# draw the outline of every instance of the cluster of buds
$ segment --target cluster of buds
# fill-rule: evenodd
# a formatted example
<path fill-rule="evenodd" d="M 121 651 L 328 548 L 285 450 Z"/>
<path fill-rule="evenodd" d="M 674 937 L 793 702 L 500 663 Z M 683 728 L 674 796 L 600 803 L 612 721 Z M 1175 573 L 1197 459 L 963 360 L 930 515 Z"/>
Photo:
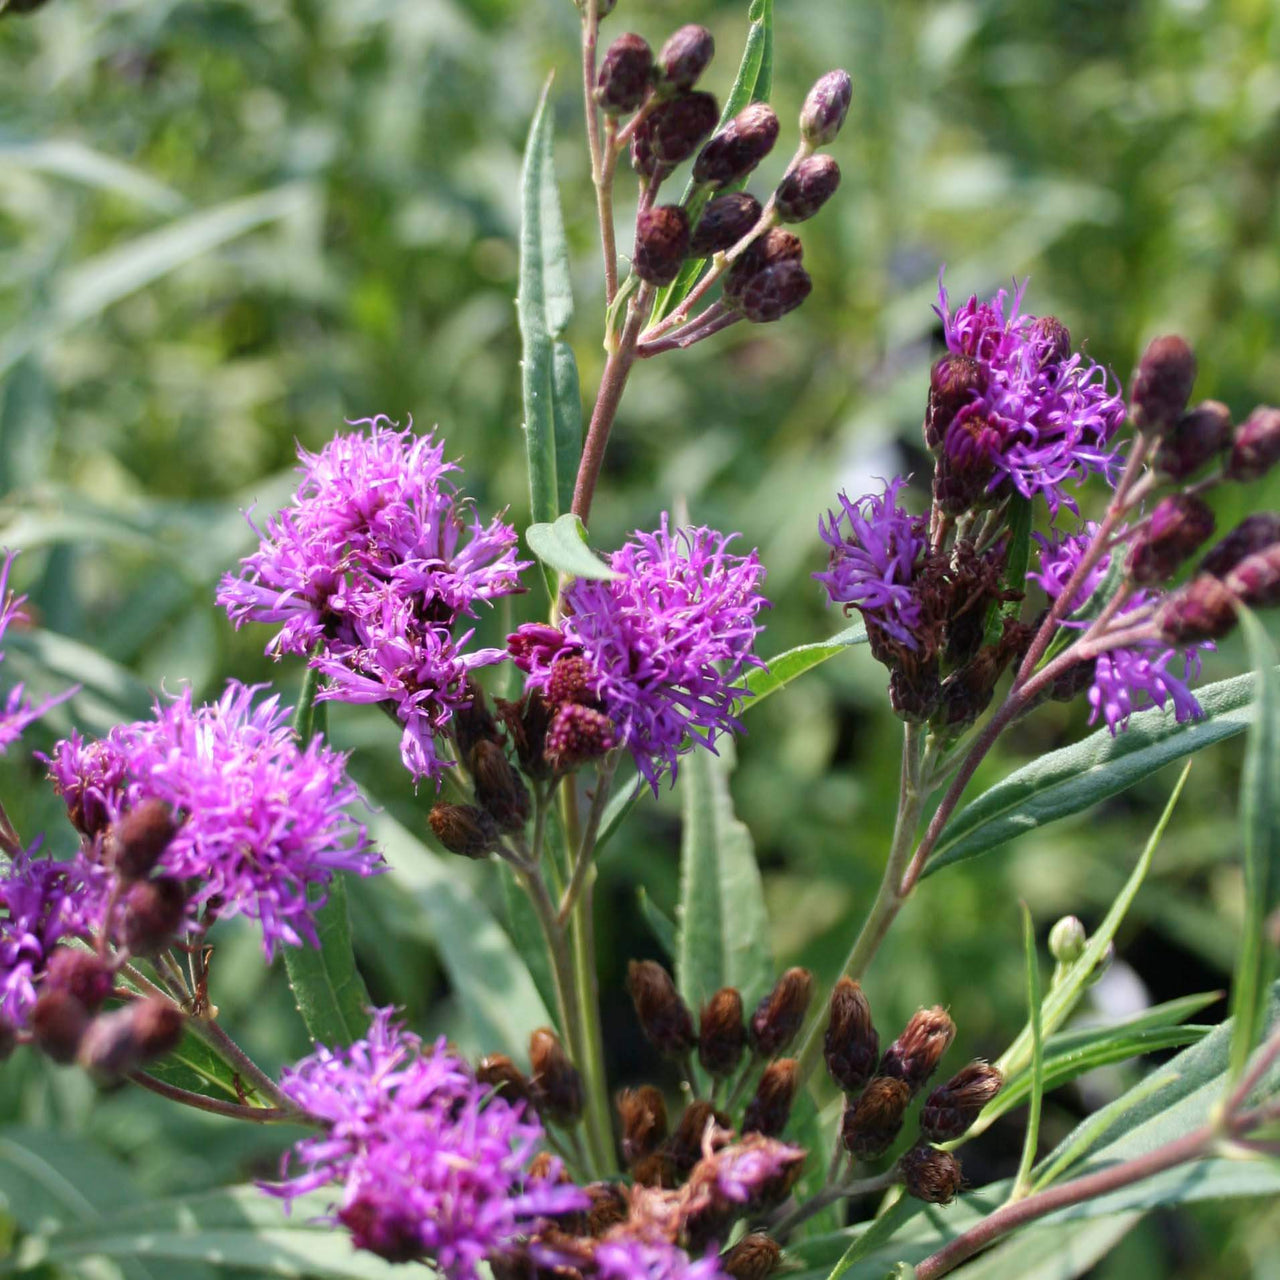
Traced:
<path fill-rule="evenodd" d="M 511 1102 L 522 1102 L 536 1109 L 543 1121 L 568 1131 L 573 1129 L 582 1118 L 584 1103 L 584 1087 L 581 1075 L 570 1059 L 559 1037 L 550 1028 L 540 1028 L 531 1034 L 529 1049 L 531 1072 L 527 1077 L 508 1056 L 501 1054 L 489 1055 L 481 1060 L 476 1071 L 477 1079 Z"/>
<path fill-rule="evenodd" d="M 823 1051 L 828 1071 L 846 1097 L 840 1140 L 853 1161 L 871 1161 L 884 1156 L 899 1138 L 909 1104 L 929 1080 L 955 1036 L 955 1023 L 941 1007 L 919 1010 L 882 1055 L 869 1003 L 859 984 L 843 977 L 832 992 Z M 982 1061 L 974 1061 L 929 1094 L 920 1113 L 918 1141 L 900 1159 L 896 1168 L 910 1195 L 935 1203 L 948 1203 L 962 1186 L 962 1173 L 956 1157 L 932 1144 L 952 1141 L 968 1131 L 985 1105 L 995 1097 L 1002 1084 L 1001 1072 Z"/>

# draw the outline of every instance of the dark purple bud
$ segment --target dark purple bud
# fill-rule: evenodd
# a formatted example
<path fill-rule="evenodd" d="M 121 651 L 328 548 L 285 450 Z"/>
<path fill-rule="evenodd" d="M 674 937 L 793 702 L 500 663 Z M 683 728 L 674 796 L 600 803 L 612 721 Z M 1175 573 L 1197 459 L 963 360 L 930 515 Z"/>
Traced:
<path fill-rule="evenodd" d="M 718 1258 L 718 1270 L 732 1280 L 767 1280 L 779 1263 L 781 1255 L 781 1246 L 764 1232 L 751 1232 Z"/>
<path fill-rule="evenodd" d="M 88 1027 L 80 1043 L 77 1056 L 81 1066 L 102 1078 L 111 1079 L 125 1075 L 148 1062 L 170 1053 L 181 1042 L 185 1021 L 182 1011 L 170 1001 L 152 997 L 95 1018 Z"/>
<path fill-rule="evenodd" d="M 998 653 L 992 647 L 983 647 L 960 668 L 947 677 L 941 684 L 938 710 L 934 716 L 938 727 L 954 731 L 974 723 L 991 702 L 995 687 L 1004 669 Z"/>
<path fill-rule="evenodd" d="M 707 257 L 730 248 L 755 227 L 761 215 L 761 205 L 755 197 L 747 193 L 726 193 L 713 198 L 706 206 L 691 238 L 689 252 L 692 257 Z"/>
<path fill-rule="evenodd" d="M 723 186 L 746 177 L 772 149 L 777 140 L 780 126 L 775 112 L 766 103 L 753 103 L 740 112 L 704 146 L 695 163 L 693 173 L 695 181 Z"/>
<path fill-rule="evenodd" d="M 1212 459 L 1220 455 L 1230 444 L 1233 426 L 1230 411 L 1223 403 L 1205 400 L 1181 416 L 1161 442 L 1156 461 L 1157 470 L 1177 480 L 1187 479 Z"/>
<path fill-rule="evenodd" d="M 1200 566 L 1200 571 L 1222 579 L 1238 564 L 1247 557 L 1280 541 L 1280 513 L 1270 512 L 1260 512 L 1247 517 L 1229 534 L 1215 545 L 1206 555 Z"/>
<path fill-rule="evenodd" d="M 714 129 L 719 117 L 716 101 L 712 95 L 698 90 L 679 94 L 654 108 L 636 134 L 644 133 L 649 154 L 655 164 L 667 166 L 678 165 L 691 156 Z"/>
<path fill-rule="evenodd" d="M 110 828 L 105 838 L 104 852 L 106 860 L 124 880 L 142 879 L 153 869 L 173 838 L 178 826 L 168 805 L 158 800 L 143 800 Z"/>
<path fill-rule="evenodd" d="M 733 300 L 740 298 L 749 281 L 769 266 L 786 261 L 801 262 L 803 254 L 802 242 L 794 233 L 776 226 L 751 242 L 733 262 L 725 278 L 724 291 L 726 298 Z"/>
<path fill-rule="evenodd" d="M 718 1129 L 731 1130 L 729 1116 L 715 1110 L 711 1104 L 704 1100 L 697 1100 L 687 1106 L 666 1147 L 666 1153 L 671 1163 L 679 1173 L 687 1173 L 702 1157 L 703 1141 L 709 1127 L 713 1125 Z"/>
<path fill-rule="evenodd" d="M 622 1135 L 622 1148 L 624 1159 L 629 1166 L 655 1152 L 668 1135 L 668 1119 L 664 1098 L 660 1091 L 651 1085 L 644 1085 L 634 1089 L 625 1089 L 618 1094 L 616 1101 Z"/>
<path fill-rule="evenodd" d="M 1196 360 L 1186 341 L 1177 335 L 1166 335 L 1152 340 L 1143 355 L 1135 372 L 1131 389 L 1131 415 L 1135 426 L 1144 433 L 1162 436 L 1171 430 L 1186 408 L 1196 376 Z"/>
<path fill-rule="evenodd" d="M 90 1016 L 81 1001 L 67 990 L 56 988 L 41 995 L 32 1010 L 30 1022 L 34 1042 L 52 1061 L 66 1065 L 74 1061 L 81 1041 L 89 1025 Z"/>
<path fill-rule="evenodd" d="M 1261 478 L 1280 460 L 1280 409 L 1261 405 L 1254 410 L 1236 431 L 1226 469 L 1226 477 L 1238 481 L 1249 481 Z"/>
<path fill-rule="evenodd" d="M 908 723 L 923 723 L 931 719 L 937 711 L 942 697 L 942 686 L 936 662 L 908 669 L 896 665 L 891 671 L 888 689 L 891 708 L 898 717 Z"/>
<path fill-rule="evenodd" d="M 67 947 L 57 947 L 51 956 L 41 987 L 43 993 L 59 990 L 67 992 L 76 998 L 88 1013 L 94 1013 L 101 1007 L 111 993 L 114 982 L 114 970 L 112 964 L 95 953 Z"/>
<path fill-rule="evenodd" d="M 944 1205 L 951 1202 L 963 1186 L 963 1176 L 959 1160 L 953 1154 L 925 1144 L 918 1144 L 903 1155 L 899 1167 L 908 1195 L 928 1203 Z"/>
<path fill-rule="evenodd" d="M 794 1059 L 779 1059 L 769 1065 L 762 1076 L 755 1094 L 744 1112 L 742 1134 L 759 1133 L 767 1137 L 777 1137 L 785 1129 L 799 1083 L 799 1062 Z"/>
<path fill-rule="evenodd" d="M 1199 498 L 1189 494 L 1175 494 L 1161 500 L 1154 509 L 1148 523 L 1136 537 L 1127 562 L 1128 572 L 1135 582 L 1144 585 L 1152 585 L 1168 581 L 1183 563 L 1201 547 L 1213 533 L 1215 520 L 1212 510 Z"/>
<path fill-rule="evenodd" d="M 174 877 L 161 876 L 133 884 L 124 896 L 119 927 L 120 941 L 133 956 L 153 956 L 169 946 L 179 932 L 186 915 L 187 895 L 182 881 Z"/>
<path fill-rule="evenodd" d="M 662 47 L 658 57 L 658 68 L 666 84 L 680 90 L 691 89 L 713 57 L 715 48 L 713 36 L 706 28 L 696 24 L 688 24 L 680 28 L 668 38 Z"/>
<path fill-rule="evenodd" d="M 1254 608 L 1269 608 L 1280 604 L 1280 542 L 1245 558 L 1230 571 L 1225 580 L 1225 585 L 1247 605 Z"/>
<path fill-rule="evenodd" d="M 842 1140 L 845 1147 L 856 1159 L 864 1160 L 877 1158 L 885 1153 L 894 1142 L 902 1127 L 903 1120 L 912 1092 L 904 1081 L 889 1077 L 875 1077 L 867 1085 L 855 1103 L 846 1106 L 842 1124 Z"/>
<path fill-rule="evenodd" d="M 616 731 L 610 719 L 602 712 L 590 707 L 577 704 L 565 704 L 556 711 L 546 732 L 545 751 L 547 760 L 559 771 L 568 771 L 606 754 L 616 743 Z"/>
<path fill-rule="evenodd" d="M 508 738 L 514 747 L 523 772 L 529 778 L 544 779 L 552 775 L 552 767 L 545 755 L 545 740 L 552 716 L 552 709 L 538 692 L 532 691 L 516 702 L 500 699 L 495 699 L 495 705 L 505 727 Z"/>
<path fill-rule="evenodd" d="M 929 1009 L 921 1009 L 914 1014 L 901 1034 L 887 1049 L 880 1065 L 880 1075 L 903 1080 L 914 1095 L 933 1073 L 943 1055 L 954 1039 L 956 1028 L 952 1019 L 939 1005 Z"/>
<path fill-rule="evenodd" d="M 780 183 L 775 194 L 775 209 L 782 222 L 797 223 L 812 218 L 837 190 L 841 176 L 838 164 L 831 156 L 820 154 L 804 158 L 789 170 Z"/>
<path fill-rule="evenodd" d="M 555 1123 L 568 1127 L 577 1122 L 583 1111 L 584 1094 L 581 1076 L 568 1057 L 558 1037 L 547 1027 L 533 1032 L 530 1043 L 530 1058 L 532 1069 L 531 1088 L 540 1111 Z"/>
<path fill-rule="evenodd" d="M 472 698 L 469 703 L 455 709 L 450 723 L 457 745 L 459 756 L 464 760 L 469 760 L 476 745 L 482 741 L 501 743 L 501 737 L 497 723 L 489 708 L 484 692 L 479 686 L 469 679 L 466 686 Z"/>
<path fill-rule="evenodd" d="M 478 1082 L 488 1086 L 509 1102 L 531 1102 L 532 1096 L 529 1080 L 508 1055 L 492 1054 L 481 1059 L 477 1067 L 476 1076 Z"/>
<path fill-rule="evenodd" d="M 477 801 L 492 817 L 502 832 L 517 832 L 522 830 L 531 813 L 531 800 L 527 789 L 508 759 L 503 748 L 493 742 L 485 740 L 478 743 L 473 750 L 470 762 Z"/>
<path fill-rule="evenodd" d="M 656 962 L 631 960 L 628 965 L 627 986 L 644 1034 L 659 1051 L 667 1056 L 680 1058 L 695 1047 L 697 1039 L 690 1010 L 677 991 L 671 977 L 662 965 Z"/>
<path fill-rule="evenodd" d="M 965 1067 L 948 1081 L 934 1089 L 927 1099 L 921 1112 L 920 1129 L 922 1136 L 931 1142 L 947 1142 L 959 1137 L 968 1131 L 982 1110 L 999 1092 L 1003 1084 L 1001 1071 L 985 1062 L 977 1061 Z"/>
<path fill-rule="evenodd" d="M 783 973 L 769 993 L 760 1000 L 750 1022 L 750 1038 L 753 1049 L 762 1058 L 772 1058 L 792 1041 L 800 1029 L 811 998 L 813 982 L 812 974 L 804 968 L 794 967 Z"/>
<path fill-rule="evenodd" d="M 700 1062 L 707 1072 L 717 1078 L 728 1076 L 736 1070 L 746 1047 L 747 1035 L 743 1017 L 743 1005 L 740 993 L 735 988 L 727 987 L 717 992 L 701 1011 L 698 1049 Z"/>
<path fill-rule="evenodd" d="M 636 128 L 632 135 L 629 151 L 632 168 L 638 176 L 651 182 L 656 178 L 659 182 L 670 172 L 669 168 L 660 164 L 654 155 L 649 133 L 647 121 L 643 121 Z"/>
<path fill-rule="evenodd" d="M 499 831 L 496 823 L 487 811 L 474 805 L 462 805 L 440 802 L 433 806 L 428 818 L 429 824 L 438 841 L 447 851 L 473 859 L 481 858 L 494 849 L 499 841 Z"/>
<path fill-rule="evenodd" d="M 824 1056 L 828 1071 L 842 1090 L 852 1093 L 859 1091 L 874 1074 L 879 1054 L 879 1041 L 866 995 L 856 981 L 843 976 L 830 994 L 829 1019 L 824 1038 Z"/>
<path fill-rule="evenodd" d="M 1041 367 L 1066 360 L 1071 354 L 1071 337 L 1068 327 L 1060 320 L 1050 314 L 1036 319 L 1031 327 L 1031 332 L 1041 350 Z"/>
<path fill-rule="evenodd" d="M 652 51 L 644 39 L 633 33 L 627 33 L 616 38 L 608 47 L 603 56 L 594 93 L 595 99 L 606 115 L 620 115 L 635 111 L 642 103 L 652 85 L 654 66 Z"/>
<path fill-rule="evenodd" d="M 842 70 L 835 70 L 825 74 L 813 85 L 803 105 L 800 118 L 800 130 L 805 141 L 814 147 L 827 145 L 837 136 L 846 118 L 852 99 L 852 83 L 849 74 Z"/>
<path fill-rule="evenodd" d="M 688 216 L 684 208 L 677 205 L 665 205 L 643 211 L 637 220 L 633 267 L 639 278 L 653 285 L 666 285 L 675 280 L 689 251 L 690 231 Z"/>
<path fill-rule="evenodd" d="M 794 260 L 770 265 L 747 281 L 736 301 L 745 319 L 754 323 L 768 323 L 776 321 L 802 304 L 812 290 L 812 280 L 803 266 Z"/>
<path fill-rule="evenodd" d="M 1156 616 L 1156 623 L 1164 640 L 1173 644 L 1184 644 L 1222 638 L 1233 630 L 1237 621 L 1237 597 L 1218 577 L 1202 573 L 1165 599 Z"/>

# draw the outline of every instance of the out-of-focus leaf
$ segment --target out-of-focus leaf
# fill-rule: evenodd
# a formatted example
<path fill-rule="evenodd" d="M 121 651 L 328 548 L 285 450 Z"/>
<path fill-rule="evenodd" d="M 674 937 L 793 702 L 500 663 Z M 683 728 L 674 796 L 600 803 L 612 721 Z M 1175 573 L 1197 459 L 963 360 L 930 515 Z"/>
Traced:
<path fill-rule="evenodd" d="M 67 179 L 94 188 L 126 197 L 159 213 L 171 215 L 182 212 L 188 204 L 180 193 L 137 168 L 96 150 L 75 139 L 57 138 L 38 141 L 0 143 L 0 166 L 24 168 Z"/>
<path fill-rule="evenodd" d="M 858 622 L 829 640 L 799 645 L 768 660 L 766 668 L 755 668 L 746 675 L 744 682 L 753 695 L 744 705 L 743 712 L 750 710 L 800 676 L 850 647 L 865 643 L 867 636 L 865 625 Z"/>
<path fill-rule="evenodd" d="M 49 690 L 65 689 L 78 684 L 81 690 L 73 697 L 78 718 L 105 730 L 120 721 L 146 717 L 152 709 L 153 692 L 129 670 L 113 662 L 91 647 L 70 638 L 39 628 L 21 630 L 11 629 L 5 636 L 7 674 Z"/>
<path fill-rule="evenodd" d="M 1096 1264 L 1137 1224 L 1143 1214 L 1135 1211 L 1073 1223 L 1068 1226 L 1033 1227 L 1018 1233 L 966 1265 L 964 1271 L 965 1280 L 1074 1280 Z"/>
<path fill-rule="evenodd" d="M 664 952 L 669 962 L 673 962 L 677 954 L 677 929 L 674 921 L 654 903 L 643 886 L 638 886 L 637 891 L 637 900 L 641 915 Z"/>
<path fill-rule="evenodd" d="M 512 868 L 505 862 L 500 862 L 498 868 L 506 911 L 508 932 L 519 954 L 526 965 L 545 1007 L 552 1010 L 557 1006 L 552 965 L 536 914 L 527 895 L 521 887 Z"/>
<path fill-rule="evenodd" d="M 559 517 L 552 524 L 542 523 L 531 525 L 526 532 L 526 539 L 531 551 L 550 570 L 565 573 L 575 577 L 610 581 L 620 576 L 594 553 L 587 544 L 585 531 L 581 519 L 570 513 Z"/>
<path fill-rule="evenodd" d="M 856 1265 L 888 1245 L 903 1227 L 923 1210 L 924 1203 L 902 1192 L 893 1205 L 876 1217 L 851 1243 L 830 1272 L 827 1280 L 839 1280 Z"/>
<path fill-rule="evenodd" d="M 1015 1180 L 1014 1196 L 1020 1198 L 1029 1190 L 1031 1172 L 1038 1147 L 1039 1130 L 1044 1091 L 1044 1030 L 1042 1016 L 1041 981 L 1033 918 L 1025 901 L 1021 906 L 1023 922 L 1023 937 L 1029 1008 L 1028 1026 L 1031 1034 L 1031 1055 L 1028 1070 L 1030 1103 L 1019 1170 Z"/>

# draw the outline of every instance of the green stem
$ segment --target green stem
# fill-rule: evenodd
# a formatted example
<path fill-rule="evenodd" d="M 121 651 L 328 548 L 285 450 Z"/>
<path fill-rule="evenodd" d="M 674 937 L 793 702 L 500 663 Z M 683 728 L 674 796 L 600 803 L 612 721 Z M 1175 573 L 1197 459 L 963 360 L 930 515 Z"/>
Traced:
<path fill-rule="evenodd" d="M 574 905 L 581 894 L 589 871 L 593 863 L 596 840 L 609 797 L 612 780 L 617 766 L 618 752 L 612 752 L 602 760 L 597 768 L 595 785 L 585 828 L 578 843 L 570 880 L 562 899 L 557 917 L 562 925 L 568 921 Z"/>
<path fill-rule="evenodd" d="M 292 721 L 292 727 L 301 747 L 305 748 L 315 733 L 315 703 L 320 684 L 320 672 L 314 667 L 309 665 L 304 669 L 302 685 Z"/>

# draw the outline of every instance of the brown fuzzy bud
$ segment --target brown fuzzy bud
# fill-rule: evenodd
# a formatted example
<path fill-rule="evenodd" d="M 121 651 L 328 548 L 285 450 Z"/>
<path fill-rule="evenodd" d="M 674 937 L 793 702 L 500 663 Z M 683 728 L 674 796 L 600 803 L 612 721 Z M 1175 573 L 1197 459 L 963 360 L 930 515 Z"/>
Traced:
<path fill-rule="evenodd" d="M 653 1154 L 668 1134 L 668 1119 L 664 1098 L 658 1089 L 649 1084 L 621 1091 L 616 1098 L 622 1133 L 622 1149 L 625 1161 L 631 1165 Z"/>
<path fill-rule="evenodd" d="M 851 978 L 841 977 L 832 992 L 829 1007 L 829 1019 L 824 1038 L 824 1056 L 828 1071 L 843 1091 L 854 1093 L 861 1089 L 874 1074 L 879 1056 L 879 1037 L 873 1024 L 869 1002 L 860 985 Z"/>
<path fill-rule="evenodd" d="M 714 56 L 714 39 L 708 28 L 695 24 L 688 24 L 680 28 L 668 38 L 661 48 L 657 61 L 659 72 L 667 85 L 680 90 L 691 89 Z"/>
<path fill-rule="evenodd" d="M 656 962 L 631 960 L 628 965 L 627 986 L 643 1031 L 659 1052 L 671 1057 L 680 1057 L 688 1053 L 698 1042 L 689 1008 L 677 991 L 671 977 L 662 965 Z"/>
<path fill-rule="evenodd" d="M 710 1125 L 727 1130 L 731 1128 L 728 1116 L 715 1110 L 708 1101 L 700 1100 L 690 1103 L 682 1114 L 679 1123 L 666 1144 L 665 1150 L 667 1157 L 678 1173 L 687 1173 L 702 1157 L 704 1138 Z"/>
<path fill-rule="evenodd" d="M 531 1089 L 539 1109 L 547 1118 L 565 1127 L 572 1126 L 581 1117 L 584 1101 L 583 1084 L 579 1072 L 569 1059 L 558 1037 L 549 1028 L 541 1028 L 532 1034 L 530 1042 L 530 1059 L 532 1067 Z"/>
<path fill-rule="evenodd" d="M 1175 334 L 1154 338 L 1147 347 L 1135 372 L 1131 388 L 1131 413 L 1135 426 L 1146 434 L 1163 435 L 1170 431 L 1186 409 L 1196 375 L 1196 360 L 1186 341 Z"/>
<path fill-rule="evenodd" d="M 799 1062 L 794 1059 L 779 1059 L 770 1064 L 763 1074 L 753 1097 L 745 1111 L 742 1127 L 742 1133 L 760 1133 L 768 1137 L 777 1137 L 785 1129 L 799 1083 Z"/>
<path fill-rule="evenodd" d="M 97 954 L 69 947 L 57 947 L 50 958 L 41 987 L 42 994 L 59 989 L 73 995 L 90 1014 L 96 1012 L 111 994 L 114 981 L 113 966 Z"/>
<path fill-rule="evenodd" d="M 735 988 L 725 987 L 714 994 L 701 1011 L 698 1046 L 699 1061 L 705 1070 L 714 1077 L 720 1078 L 730 1075 L 737 1069 L 746 1047 L 747 1034 L 743 1019 L 743 1005 L 740 993 Z"/>
<path fill-rule="evenodd" d="M 944 1205 L 952 1201 L 963 1185 L 963 1176 L 959 1160 L 953 1154 L 925 1144 L 917 1144 L 902 1156 L 899 1166 L 907 1192 L 913 1197 L 928 1203 Z"/>
<path fill-rule="evenodd" d="M 725 279 L 725 296 L 731 298 L 739 296 L 747 281 L 770 265 L 786 261 L 801 262 L 803 255 L 802 241 L 793 233 L 783 228 L 774 227 L 752 241 L 733 262 Z"/>
<path fill-rule="evenodd" d="M 595 100 L 606 115 L 618 115 L 633 112 L 640 106 L 652 85 L 654 68 L 654 60 L 650 46 L 641 36 L 628 32 L 616 38 L 607 48 L 602 59 L 594 93 Z"/>
<path fill-rule="evenodd" d="M 698 155 L 693 171 L 694 181 L 722 186 L 746 177 L 774 147 L 780 130 L 779 121 L 774 111 L 766 103 L 753 103 L 745 108 L 729 121 L 722 130 L 709 140 Z"/>
<path fill-rule="evenodd" d="M 750 1036 L 753 1049 L 762 1058 L 772 1058 L 792 1041 L 801 1027 L 812 993 L 812 974 L 807 970 L 799 967 L 787 970 L 779 979 L 771 991 L 759 1001 L 750 1023 Z"/>
<path fill-rule="evenodd" d="M 672 1189 L 679 1183 L 680 1175 L 668 1150 L 662 1149 L 634 1164 L 630 1171 L 634 1185 L 653 1188 Z"/>
<path fill-rule="evenodd" d="M 124 880 L 140 879 L 149 874 L 165 851 L 177 830 L 171 807 L 159 800 L 144 800 L 125 814 L 109 830 L 106 836 L 104 850 L 106 860 Z"/>
<path fill-rule="evenodd" d="M 763 1232 L 752 1232 L 719 1257 L 718 1264 L 720 1272 L 734 1280 L 767 1280 L 779 1263 L 782 1251 L 779 1244 Z"/>
<path fill-rule="evenodd" d="M 617 1183 L 600 1181 L 588 1184 L 583 1188 L 591 1203 L 587 1213 L 587 1235 L 598 1239 L 609 1229 L 625 1221 L 628 1216 L 628 1201 L 624 1189 Z"/>
<path fill-rule="evenodd" d="M 149 956 L 157 954 L 171 943 L 180 929 L 186 916 L 187 896 L 183 882 L 175 877 L 161 876 L 133 884 L 124 896 L 118 930 L 120 940 L 132 955 Z"/>
<path fill-rule="evenodd" d="M 941 683 L 939 706 L 933 722 L 939 727 L 953 732 L 973 724 L 991 702 L 995 687 L 1005 667 L 998 654 L 992 647 L 984 647 L 978 651 L 972 659 Z"/>
<path fill-rule="evenodd" d="M 1207 553 L 1200 565 L 1200 571 L 1222 579 L 1238 564 L 1247 557 L 1280 541 L 1280 512 L 1259 512 L 1247 517 Z"/>
<path fill-rule="evenodd" d="M 691 156 L 715 127 L 719 117 L 719 111 L 714 97 L 708 93 L 693 91 L 678 94 L 655 107 L 637 130 L 635 137 L 644 139 L 644 144 L 654 164 L 662 166 L 678 165 Z"/>
<path fill-rule="evenodd" d="M 1280 460 L 1280 409 L 1261 405 L 1254 410 L 1236 431 L 1225 473 L 1230 480 L 1249 481 L 1261 478 Z"/>
<path fill-rule="evenodd" d="M 517 702 L 500 699 L 494 701 L 525 776 L 544 780 L 552 775 L 553 769 L 545 754 L 545 739 L 553 712 L 541 694 L 531 691 Z"/>
<path fill-rule="evenodd" d="M 449 852 L 470 858 L 481 858 L 496 847 L 499 837 L 498 825 L 487 811 L 475 805 L 459 805 L 440 801 L 431 808 L 428 820 L 432 830 L 440 844 Z"/>
<path fill-rule="evenodd" d="M 690 241 L 690 228 L 688 216 L 684 208 L 677 205 L 665 205 L 643 211 L 637 218 L 633 265 L 636 275 L 646 283 L 665 286 L 675 280 L 688 253 Z"/>
<path fill-rule="evenodd" d="M 1155 507 L 1148 522 L 1136 537 L 1127 560 L 1127 569 L 1134 581 L 1144 586 L 1167 582 L 1178 569 L 1213 534 L 1215 519 L 1212 511 L 1199 497 L 1181 492 L 1162 499 Z"/>
<path fill-rule="evenodd" d="M 1155 463 L 1157 470 L 1177 480 L 1187 479 L 1212 459 L 1220 455 L 1230 444 L 1233 426 L 1230 412 L 1226 405 L 1216 401 L 1204 401 L 1181 416 L 1161 442 Z"/>
<path fill-rule="evenodd" d="M 852 100 L 852 83 L 849 74 L 841 69 L 824 74 L 811 88 L 804 102 L 800 117 L 800 130 L 804 140 L 814 147 L 827 145 L 836 137 L 845 121 Z"/>
<path fill-rule="evenodd" d="M 691 237 L 689 253 L 693 257 L 707 257 L 730 248 L 755 227 L 761 215 L 761 205 L 755 197 L 747 193 L 728 193 L 717 196 L 708 202 Z"/>
<path fill-rule="evenodd" d="M 920 1089 L 937 1068 L 938 1063 L 955 1036 L 956 1028 L 952 1019 L 939 1005 L 932 1008 L 918 1010 L 911 1018 L 901 1034 L 887 1049 L 880 1065 L 880 1074 L 903 1080 L 913 1094 Z"/>
<path fill-rule="evenodd" d="M 796 223 L 811 219 L 837 190 L 841 177 L 839 166 L 831 156 L 821 154 L 807 157 L 801 160 L 789 170 L 780 183 L 775 194 L 775 209 L 782 222 Z"/>
<path fill-rule="evenodd" d="M 962 1136 L 972 1125 L 982 1110 L 999 1092 L 1003 1084 L 1003 1076 L 997 1068 L 983 1061 L 975 1061 L 962 1069 L 948 1081 L 934 1089 L 925 1102 L 920 1119 L 920 1132 L 925 1139 L 934 1142 L 946 1142 Z"/>
<path fill-rule="evenodd" d="M 484 741 L 500 744 L 501 738 L 497 722 L 490 710 L 483 690 L 469 678 L 466 685 L 471 697 L 470 702 L 454 710 L 450 723 L 461 759 L 469 761 L 477 744 Z"/>
<path fill-rule="evenodd" d="M 30 1024 L 34 1043 L 55 1062 L 66 1065 L 74 1061 L 81 1041 L 89 1024 L 90 1016 L 82 1003 L 67 990 L 55 989 L 41 995 L 32 1010 Z"/>
<path fill-rule="evenodd" d="M 502 832 L 520 832 L 531 814 L 531 800 L 527 789 L 500 746 L 490 741 L 480 741 L 474 749 L 470 761 L 477 801 L 492 817 Z"/>
<path fill-rule="evenodd" d="M 477 1067 L 476 1078 L 482 1084 L 487 1085 L 509 1102 L 530 1101 L 532 1097 L 530 1082 L 509 1056 L 502 1054 L 491 1054 L 481 1059 Z"/>
<path fill-rule="evenodd" d="M 595 668 L 581 654 L 558 658 L 551 667 L 544 693 L 547 702 L 554 706 L 569 703 L 589 704 L 594 701 L 592 686 L 596 678 Z"/>
<path fill-rule="evenodd" d="M 842 1140 L 845 1147 L 855 1158 L 862 1160 L 873 1159 L 882 1155 L 891 1147 L 902 1127 L 904 1116 L 912 1093 L 904 1081 L 888 1077 L 875 1077 L 869 1082 L 856 1102 L 846 1107 L 842 1123 Z"/>
<path fill-rule="evenodd" d="M 1249 606 L 1255 608 L 1269 608 L 1280 604 L 1280 542 L 1245 558 L 1229 572 L 1225 580 L 1225 586 Z"/>
<path fill-rule="evenodd" d="M 794 260 L 771 265 L 747 280 L 736 302 L 746 319 L 754 323 L 770 323 L 778 320 L 802 304 L 812 291 L 812 280 L 803 266 Z"/>
<path fill-rule="evenodd" d="M 558 770 L 567 771 L 604 755 L 616 745 L 616 730 L 606 714 L 593 708 L 577 704 L 565 704 L 557 710 L 546 733 L 545 744 L 545 756 Z"/>
<path fill-rule="evenodd" d="M 1215 576 L 1201 573 L 1182 588 L 1166 597 L 1155 618 L 1164 641 L 1175 645 L 1223 638 L 1233 630 L 1237 621 L 1237 599 L 1231 590 Z"/>

